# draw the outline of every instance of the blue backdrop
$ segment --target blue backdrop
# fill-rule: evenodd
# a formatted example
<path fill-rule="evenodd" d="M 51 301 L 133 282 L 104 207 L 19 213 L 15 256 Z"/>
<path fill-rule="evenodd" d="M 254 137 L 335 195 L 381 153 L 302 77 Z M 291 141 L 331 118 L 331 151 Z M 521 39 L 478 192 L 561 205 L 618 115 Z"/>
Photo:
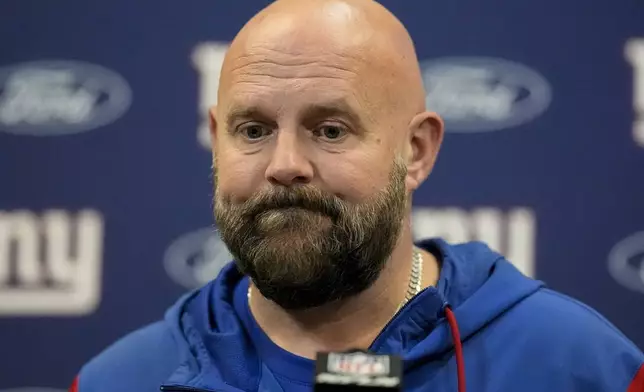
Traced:
<path fill-rule="evenodd" d="M 244 23 L 269 0 L 170 2 L 5 0 L 0 7 L 0 348 L 0 390 L 22 387 L 66 388 L 80 366 L 121 335 L 158 318 L 180 294 L 212 278 L 228 256 L 221 242 L 212 235 L 210 160 L 205 129 L 205 108 L 215 101 L 219 69 L 227 44 Z M 638 0 L 428 1 L 383 1 L 407 25 L 417 45 L 428 92 L 428 106 L 445 116 L 448 133 L 435 171 L 415 197 L 415 235 L 439 235 L 456 242 L 480 238 L 507 255 L 526 273 L 600 310 L 640 347 L 644 345 L 644 4 Z"/>

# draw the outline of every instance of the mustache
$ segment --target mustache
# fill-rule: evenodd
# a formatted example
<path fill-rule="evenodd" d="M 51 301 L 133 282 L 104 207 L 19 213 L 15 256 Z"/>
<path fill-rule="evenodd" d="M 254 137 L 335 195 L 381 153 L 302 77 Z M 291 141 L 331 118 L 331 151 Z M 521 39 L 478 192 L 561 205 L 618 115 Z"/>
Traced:
<path fill-rule="evenodd" d="M 345 202 L 338 197 L 311 186 L 299 186 L 295 188 L 279 187 L 257 193 L 252 197 L 239 206 L 241 214 L 249 218 L 253 218 L 262 213 L 271 210 L 290 208 L 300 208 L 323 214 L 334 219 L 339 218 L 347 209 Z"/>

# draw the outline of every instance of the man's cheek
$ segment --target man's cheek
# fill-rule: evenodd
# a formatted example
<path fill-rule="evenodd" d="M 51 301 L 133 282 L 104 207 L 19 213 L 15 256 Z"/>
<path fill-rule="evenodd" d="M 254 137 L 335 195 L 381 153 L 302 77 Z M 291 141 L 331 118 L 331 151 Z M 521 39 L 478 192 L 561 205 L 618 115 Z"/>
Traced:
<path fill-rule="evenodd" d="M 243 202 L 250 198 L 258 189 L 253 183 L 252 179 L 240 175 L 236 176 L 232 175 L 227 175 L 226 178 L 219 177 L 216 193 L 218 191 L 219 196 L 235 203 Z"/>

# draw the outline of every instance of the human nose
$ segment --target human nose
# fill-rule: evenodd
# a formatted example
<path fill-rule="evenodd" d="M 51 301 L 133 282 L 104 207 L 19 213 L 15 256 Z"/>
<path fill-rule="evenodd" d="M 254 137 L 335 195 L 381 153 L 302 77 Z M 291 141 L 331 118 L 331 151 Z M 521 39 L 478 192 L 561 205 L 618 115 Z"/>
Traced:
<path fill-rule="evenodd" d="M 285 131 L 278 133 L 272 154 L 271 160 L 266 170 L 266 179 L 273 184 L 277 185 L 290 186 L 297 184 L 305 184 L 310 182 L 313 176 L 313 168 L 309 160 L 306 155 L 303 147 L 298 139 L 297 132 Z"/>

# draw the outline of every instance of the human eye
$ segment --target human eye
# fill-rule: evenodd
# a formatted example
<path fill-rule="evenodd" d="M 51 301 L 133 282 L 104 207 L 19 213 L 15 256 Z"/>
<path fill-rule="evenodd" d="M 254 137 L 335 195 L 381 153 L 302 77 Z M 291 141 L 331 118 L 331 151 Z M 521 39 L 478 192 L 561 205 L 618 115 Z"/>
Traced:
<path fill-rule="evenodd" d="M 343 140 L 349 132 L 346 126 L 336 123 L 325 123 L 316 128 L 313 133 L 316 137 L 325 139 L 332 142 L 337 141 Z"/>
<path fill-rule="evenodd" d="M 256 142 L 261 140 L 270 135 L 271 132 L 272 131 L 262 124 L 254 123 L 241 124 L 237 129 L 237 133 L 241 134 L 244 138 L 251 142 Z"/>

